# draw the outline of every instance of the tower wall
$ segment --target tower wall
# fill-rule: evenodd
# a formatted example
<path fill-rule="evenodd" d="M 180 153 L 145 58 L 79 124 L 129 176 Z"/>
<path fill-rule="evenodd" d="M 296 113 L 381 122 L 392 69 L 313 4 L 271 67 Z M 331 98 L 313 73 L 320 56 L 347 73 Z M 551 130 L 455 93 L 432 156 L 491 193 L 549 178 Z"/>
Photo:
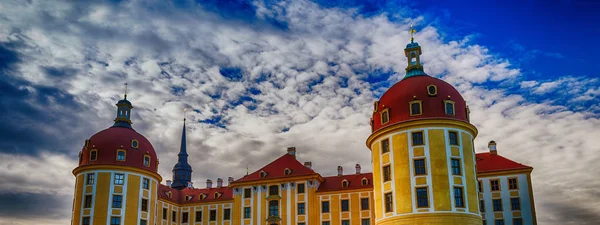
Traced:
<path fill-rule="evenodd" d="M 478 199 L 473 140 L 477 132 L 473 126 L 465 122 L 440 119 L 428 119 L 401 123 L 378 130 L 369 137 L 367 144 L 372 151 L 375 210 L 375 220 L 377 225 L 396 224 L 481 224 L 482 222 L 478 207 Z M 416 174 L 415 160 L 423 160 L 425 164 L 425 174 Z M 456 188 L 462 188 L 463 207 L 458 205 L 454 193 Z M 423 144 L 413 143 L 412 133 L 422 132 Z M 420 193 L 426 192 L 426 198 L 421 198 L 422 205 L 418 204 L 417 188 L 423 188 Z M 386 194 L 392 194 L 392 207 L 386 207 Z M 450 144 L 450 132 L 455 132 L 458 143 Z M 390 169 L 389 181 L 384 180 L 384 169 L 388 165 Z M 389 152 L 383 152 L 383 145 L 385 139 L 389 144 Z M 453 169 L 452 159 L 459 161 L 460 168 Z M 458 176 L 453 174 L 453 170 L 459 172 Z"/>

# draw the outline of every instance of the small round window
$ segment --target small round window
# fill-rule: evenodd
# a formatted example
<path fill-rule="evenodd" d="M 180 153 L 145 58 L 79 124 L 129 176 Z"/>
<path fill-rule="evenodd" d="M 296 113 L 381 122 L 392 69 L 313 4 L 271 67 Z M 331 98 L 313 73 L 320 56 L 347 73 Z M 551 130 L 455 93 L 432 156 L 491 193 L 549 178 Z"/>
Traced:
<path fill-rule="evenodd" d="M 132 140 L 131 143 L 132 148 L 136 149 L 139 148 L 139 144 L 138 140 Z"/>
<path fill-rule="evenodd" d="M 437 94 L 437 88 L 436 86 L 432 84 L 432 85 L 427 86 L 428 95 L 431 96 L 436 96 Z"/>

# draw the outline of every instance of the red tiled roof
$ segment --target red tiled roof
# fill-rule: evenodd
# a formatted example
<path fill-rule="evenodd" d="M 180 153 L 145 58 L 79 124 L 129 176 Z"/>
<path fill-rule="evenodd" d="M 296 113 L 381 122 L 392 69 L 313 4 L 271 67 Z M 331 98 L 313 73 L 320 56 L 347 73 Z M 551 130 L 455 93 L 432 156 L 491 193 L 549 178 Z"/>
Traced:
<path fill-rule="evenodd" d="M 493 155 L 488 152 L 483 153 L 477 153 L 476 155 L 477 173 L 493 172 L 500 171 L 514 170 L 523 169 L 532 169 L 532 167 L 521 164 L 506 158 L 502 156 L 497 154 Z"/>
<path fill-rule="evenodd" d="M 289 154 L 285 154 L 277 159 L 258 170 L 235 181 L 233 183 L 245 182 L 259 180 L 263 180 L 279 178 L 289 176 L 293 176 L 312 175 L 317 173 L 310 169 L 305 166 L 296 160 L 295 156 Z M 283 171 L 287 168 L 293 172 L 289 175 L 285 175 Z M 267 173 L 266 177 L 262 178 L 261 179 L 260 175 L 261 170 Z"/>
<path fill-rule="evenodd" d="M 372 173 L 362 173 L 360 174 L 354 174 L 338 176 L 324 177 L 325 181 L 319 185 L 317 192 L 335 191 L 342 190 L 356 189 L 365 188 L 373 188 L 372 181 Z M 347 180 L 349 183 L 348 187 L 343 187 L 342 184 L 343 180 Z M 363 186 L 361 181 L 365 177 L 368 181 L 367 185 Z"/>
<path fill-rule="evenodd" d="M 233 200 L 233 191 L 231 187 L 220 187 L 199 189 L 193 188 L 186 188 L 179 190 L 171 188 L 165 185 L 159 184 L 158 191 L 158 197 L 162 199 L 170 200 L 179 204 L 198 203 L 208 202 L 223 201 Z M 204 194 L 207 196 L 203 199 L 200 199 L 200 194 Z M 219 192 L 220 196 L 217 198 L 215 198 L 215 193 Z M 191 199 L 186 201 L 185 196 L 191 196 Z M 168 197 L 169 190 L 171 193 L 171 197 Z"/>

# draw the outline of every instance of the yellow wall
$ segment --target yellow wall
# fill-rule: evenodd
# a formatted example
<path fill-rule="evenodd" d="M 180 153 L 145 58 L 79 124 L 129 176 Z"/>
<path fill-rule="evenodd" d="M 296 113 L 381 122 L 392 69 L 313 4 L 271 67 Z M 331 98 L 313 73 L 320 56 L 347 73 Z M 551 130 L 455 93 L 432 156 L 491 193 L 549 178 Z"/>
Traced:
<path fill-rule="evenodd" d="M 412 191 L 410 181 L 411 177 L 410 170 L 410 161 L 408 160 L 409 156 L 408 141 L 407 133 L 402 133 L 393 136 L 392 138 L 394 161 L 394 172 L 395 178 L 394 182 L 396 193 L 396 209 L 398 214 L 402 214 L 412 212 L 412 200 L 411 193 Z M 384 199 L 380 198 L 375 198 L 375 204 L 382 206 Z M 375 196 L 383 196 L 383 194 L 379 193 L 378 189 L 375 189 Z"/>
<path fill-rule="evenodd" d="M 475 163 L 473 160 L 474 156 L 473 141 L 470 136 L 466 133 L 462 133 L 461 137 L 461 142 L 463 145 L 463 157 L 465 168 L 466 183 L 466 187 L 464 187 L 465 194 L 468 198 L 467 202 L 470 212 L 475 213 L 479 213 L 478 203 L 479 203 L 478 197 L 477 182 L 475 167 Z"/>
<path fill-rule="evenodd" d="M 429 130 L 429 152 L 430 158 L 429 162 L 431 167 L 431 174 L 434 202 L 433 207 L 435 211 L 448 211 L 452 210 L 452 199 L 450 195 L 449 177 L 448 164 L 448 157 L 446 153 L 445 130 Z"/>
<path fill-rule="evenodd" d="M 127 195 L 122 198 L 126 199 L 125 216 L 121 218 L 125 225 L 137 225 L 139 219 L 138 212 L 140 201 L 140 177 L 137 175 L 133 175 L 129 174 L 127 177 Z"/>
<path fill-rule="evenodd" d="M 109 205 L 108 198 L 109 200 L 109 195 L 111 183 L 111 174 L 107 172 L 97 172 L 96 175 L 96 185 L 95 202 L 93 203 L 94 207 L 94 217 L 93 222 L 97 225 L 103 224 L 107 224 L 107 217 Z"/>

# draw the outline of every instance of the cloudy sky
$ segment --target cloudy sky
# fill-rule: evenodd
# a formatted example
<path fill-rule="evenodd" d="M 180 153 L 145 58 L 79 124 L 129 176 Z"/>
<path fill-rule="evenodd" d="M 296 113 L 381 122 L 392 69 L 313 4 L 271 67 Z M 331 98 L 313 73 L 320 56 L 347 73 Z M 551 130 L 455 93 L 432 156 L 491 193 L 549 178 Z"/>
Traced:
<path fill-rule="evenodd" d="M 549 4 L 534 1 L 494 3 L 407 1 L 321 1 L 221 0 L 165 2 L 161 0 L 117 1 L 66 1 L 2 0 L 0 4 L 0 172 L 0 225 L 25 224 L 69 224 L 77 155 L 87 137 L 112 125 L 116 103 L 122 96 L 125 82 L 129 83 L 129 99 L 134 105 L 133 126 L 153 143 L 161 162 L 159 170 L 164 179 L 169 179 L 179 146 L 183 109 L 188 107 L 188 147 L 195 185 L 202 186 L 207 178 L 241 177 L 248 166 L 252 172 L 284 153 L 287 146 L 297 146 L 300 161 L 312 161 L 315 168 L 324 175 L 335 175 L 338 164 L 349 170 L 358 162 L 369 172 L 370 154 L 364 143 L 369 134 L 369 119 L 373 102 L 388 88 L 403 77 L 405 65 L 404 47 L 409 40 L 408 27 L 413 22 L 418 30 L 415 39 L 422 46 L 425 71 L 456 86 L 470 105 L 472 122 L 480 131 L 476 141 L 476 152 L 485 152 L 488 140 L 497 140 L 500 154 L 535 168 L 532 175 L 539 224 L 600 224 L 600 117 L 600 65 L 597 61 L 599 29 L 598 4 L 565 2 Z"/>

